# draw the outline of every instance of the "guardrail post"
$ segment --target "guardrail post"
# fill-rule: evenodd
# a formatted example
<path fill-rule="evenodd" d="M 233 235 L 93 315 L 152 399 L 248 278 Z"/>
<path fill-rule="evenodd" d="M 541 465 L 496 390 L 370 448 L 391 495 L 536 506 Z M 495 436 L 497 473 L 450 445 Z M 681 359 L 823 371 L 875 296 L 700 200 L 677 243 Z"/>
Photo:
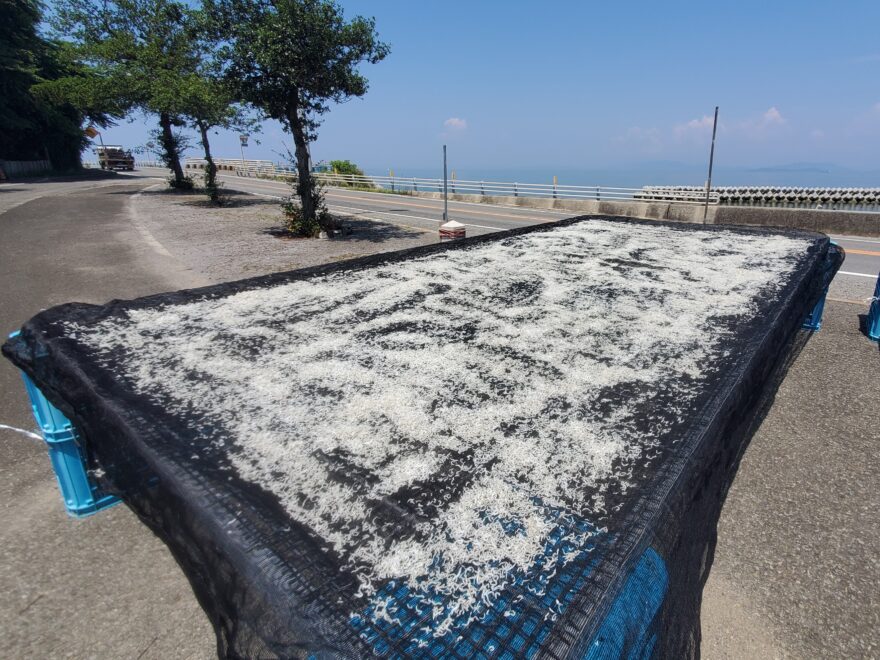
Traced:
<path fill-rule="evenodd" d="M 481 196 L 485 196 L 484 183 L 481 179 L 480 185 L 481 195 Z"/>
<path fill-rule="evenodd" d="M 514 197 L 517 197 L 518 195 L 517 184 L 518 183 L 514 182 L 513 187 L 513 191 Z"/>
<path fill-rule="evenodd" d="M 412 180 L 412 184 L 413 190 L 414 192 L 418 191 L 417 184 L 414 178 Z"/>
<path fill-rule="evenodd" d="M 598 186 L 597 185 L 596 190 L 595 197 L 598 202 L 600 199 L 600 187 Z"/>
<path fill-rule="evenodd" d="M 554 175 L 553 180 L 553 199 L 557 199 L 557 177 L 558 176 Z"/>

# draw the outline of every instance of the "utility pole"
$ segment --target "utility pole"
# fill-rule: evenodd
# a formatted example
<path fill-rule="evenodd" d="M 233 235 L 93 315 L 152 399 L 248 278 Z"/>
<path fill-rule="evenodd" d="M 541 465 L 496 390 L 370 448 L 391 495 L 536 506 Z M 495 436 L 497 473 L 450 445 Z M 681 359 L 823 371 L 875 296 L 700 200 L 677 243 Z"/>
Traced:
<path fill-rule="evenodd" d="M 463 239 L 466 237 L 466 226 L 458 222 L 449 220 L 448 215 L 448 186 L 447 163 L 447 147 L 443 144 L 443 197 L 444 201 L 443 220 L 439 228 L 439 241 Z M 455 178 L 453 171 L 453 183 Z"/>
<path fill-rule="evenodd" d="M 448 191 L 447 168 L 447 146 L 443 144 L 443 168 L 444 176 L 443 195 L 444 199 L 443 222 L 444 225 L 448 220 Z"/>
<path fill-rule="evenodd" d="M 704 225 L 706 223 L 710 196 L 715 145 L 719 107 L 715 107 L 714 117 L 712 139 L 711 143 L 709 165 L 704 208 L 703 221 Z"/>

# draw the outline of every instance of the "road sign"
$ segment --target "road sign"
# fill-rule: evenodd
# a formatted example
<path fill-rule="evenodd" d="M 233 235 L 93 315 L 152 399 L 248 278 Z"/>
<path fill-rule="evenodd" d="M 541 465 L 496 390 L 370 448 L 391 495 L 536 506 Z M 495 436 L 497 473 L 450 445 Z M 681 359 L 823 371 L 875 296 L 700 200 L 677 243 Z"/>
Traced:
<path fill-rule="evenodd" d="M 247 147 L 248 143 L 249 135 L 245 134 L 239 135 L 240 139 L 241 147 Z"/>

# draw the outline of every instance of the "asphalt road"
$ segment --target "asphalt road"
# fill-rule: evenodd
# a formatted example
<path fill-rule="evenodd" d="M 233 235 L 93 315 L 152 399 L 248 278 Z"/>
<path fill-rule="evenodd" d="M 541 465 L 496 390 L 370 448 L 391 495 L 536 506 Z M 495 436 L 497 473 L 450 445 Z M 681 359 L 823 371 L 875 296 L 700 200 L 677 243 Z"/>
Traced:
<path fill-rule="evenodd" d="M 443 201 L 424 198 L 414 198 L 403 195 L 350 191 L 338 188 L 328 188 L 326 196 L 329 210 L 369 218 L 375 218 L 421 229 L 436 229 L 442 220 Z M 543 210 L 460 202 L 449 202 L 449 217 L 466 225 L 469 236 L 572 217 L 572 212 Z M 880 240 L 853 236 L 832 236 L 847 252 L 846 264 L 837 278 L 852 281 L 845 286 L 846 293 L 860 300 L 869 294 L 880 271 Z M 219 177 L 227 189 L 280 198 L 289 194 L 290 187 L 282 182 L 240 177 L 222 172 Z M 165 170 L 145 168 L 138 175 L 154 175 L 166 178 Z"/>
<path fill-rule="evenodd" d="M 214 648 L 213 634 L 187 583 L 169 552 L 124 505 L 86 519 L 72 521 L 64 511 L 43 442 L 13 429 L 32 430 L 35 426 L 19 374 L 7 360 L 0 358 L 0 425 L 0 512 L 0 593 L 0 636 L 3 640 L 3 658 L 209 658 Z M 129 298 L 208 283 L 141 235 L 129 214 L 130 197 L 147 183 L 116 177 L 112 180 L 0 184 L 0 330 L 8 334 L 42 309 L 68 301 L 104 303 L 113 298 Z"/>

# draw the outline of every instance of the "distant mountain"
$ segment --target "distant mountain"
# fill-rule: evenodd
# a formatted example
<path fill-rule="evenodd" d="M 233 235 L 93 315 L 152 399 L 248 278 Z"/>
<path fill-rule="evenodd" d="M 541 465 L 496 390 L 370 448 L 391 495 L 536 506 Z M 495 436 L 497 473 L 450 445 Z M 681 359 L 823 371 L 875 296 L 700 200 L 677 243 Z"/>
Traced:
<path fill-rule="evenodd" d="M 777 172 L 806 173 L 829 174 L 836 171 L 837 172 L 849 171 L 848 169 L 825 163 L 793 163 L 783 165 L 746 168 L 747 172 Z"/>

